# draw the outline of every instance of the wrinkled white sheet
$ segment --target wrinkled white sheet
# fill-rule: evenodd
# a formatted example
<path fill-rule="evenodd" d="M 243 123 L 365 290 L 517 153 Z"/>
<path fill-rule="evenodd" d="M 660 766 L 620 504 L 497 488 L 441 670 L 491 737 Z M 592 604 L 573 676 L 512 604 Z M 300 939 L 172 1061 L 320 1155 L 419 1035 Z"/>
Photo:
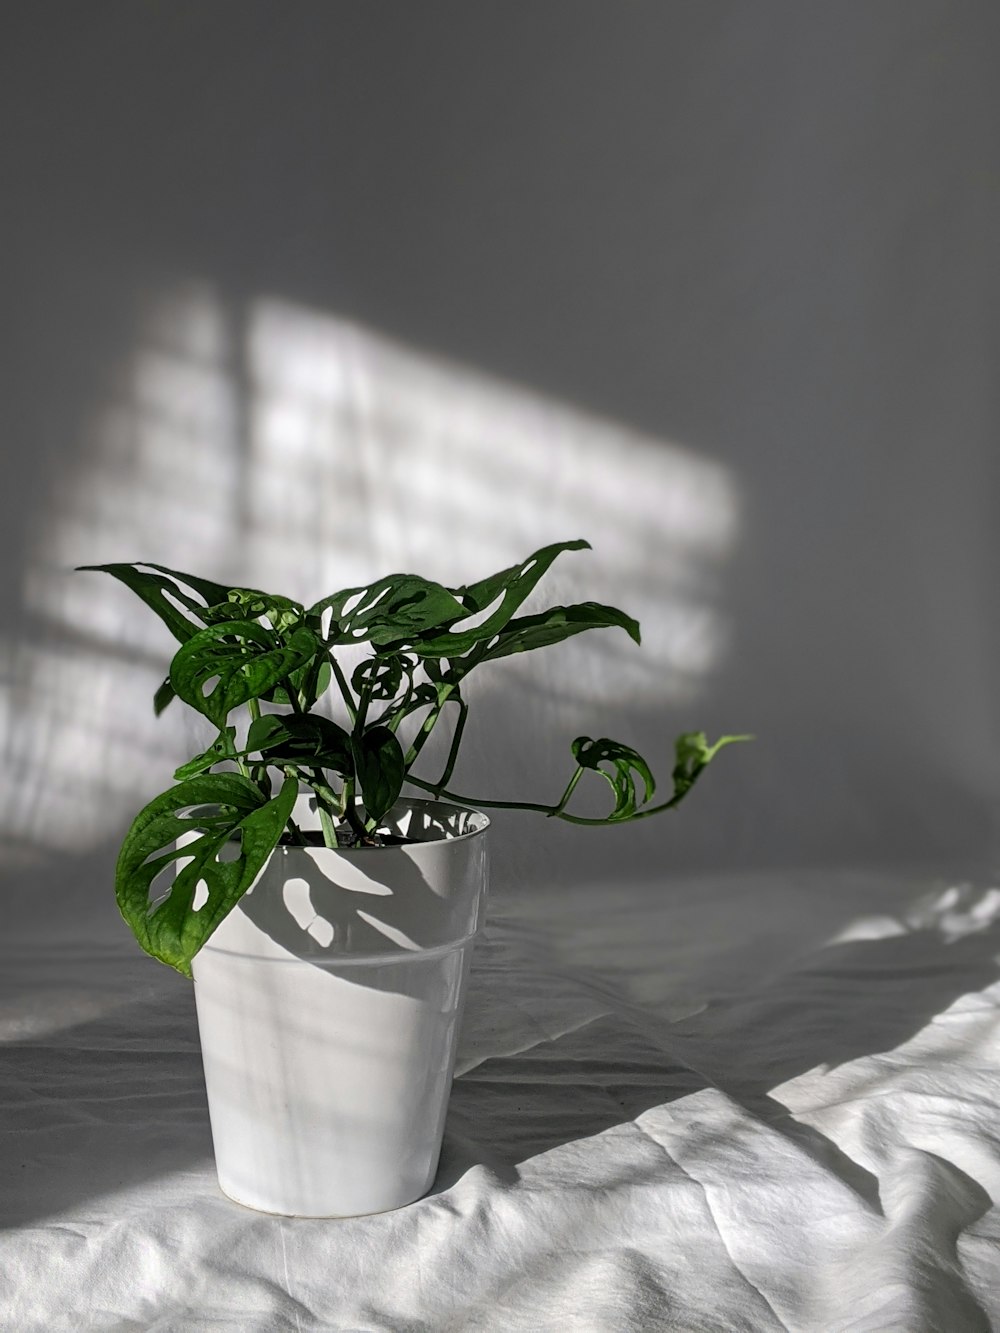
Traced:
<path fill-rule="evenodd" d="M 305 1221 L 258 1215 L 224 1199 L 215 1184 L 192 997 L 185 982 L 138 954 L 123 933 L 45 946 L 26 938 L 2 951 L 0 1081 L 0 1328 L 16 1333 L 98 1330 L 499 1330 L 504 1331 L 789 1330 L 951 1333 L 1000 1327 L 1000 895 L 984 883 L 949 887 L 906 875 L 785 872 L 588 889 L 559 904 L 527 893 L 495 902 L 476 960 L 441 1168 L 431 1195 L 400 1212 L 346 1221 Z"/>

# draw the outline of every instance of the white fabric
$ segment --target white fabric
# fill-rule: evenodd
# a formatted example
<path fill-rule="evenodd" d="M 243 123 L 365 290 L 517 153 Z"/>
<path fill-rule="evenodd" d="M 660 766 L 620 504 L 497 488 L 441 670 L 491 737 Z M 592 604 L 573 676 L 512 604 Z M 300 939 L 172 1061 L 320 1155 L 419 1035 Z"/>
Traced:
<path fill-rule="evenodd" d="M 561 904 L 525 893 L 496 899 L 476 960 L 440 1172 L 430 1196 L 396 1213 L 344 1221 L 306 1221 L 258 1215 L 225 1200 L 215 1183 L 191 991 L 181 979 L 139 955 L 121 930 L 49 946 L 7 946 L 3 962 L 1 1328 L 23 1333 L 89 1330 L 486 1330 L 509 1331 L 788 1330 L 951 1333 L 1000 1327 L 1000 995 L 996 890 L 872 873 L 786 873 L 779 877 L 739 875 L 584 890 Z"/>

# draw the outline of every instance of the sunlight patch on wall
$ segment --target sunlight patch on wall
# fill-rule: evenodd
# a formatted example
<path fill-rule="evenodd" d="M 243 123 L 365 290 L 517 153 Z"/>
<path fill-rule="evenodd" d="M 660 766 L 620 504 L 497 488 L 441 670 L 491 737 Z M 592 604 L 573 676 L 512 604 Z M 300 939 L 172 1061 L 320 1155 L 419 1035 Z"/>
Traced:
<path fill-rule="evenodd" d="M 696 454 L 406 348 L 349 323 L 276 301 L 261 300 L 249 312 L 246 348 L 251 407 L 247 486 L 251 544 L 266 552 L 265 568 L 304 595 L 364 582 L 391 569 L 411 569 L 454 585 L 512 563 L 544 543 L 581 535 L 591 541 L 594 553 L 562 556 L 526 609 L 551 601 L 596 600 L 621 605 L 641 620 L 645 639 L 641 651 L 610 631 L 554 650 L 574 666 L 569 687 L 561 674 L 557 693 L 561 707 L 607 697 L 608 673 L 613 666 L 618 690 L 632 701 L 692 698 L 725 651 L 727 626 L 720 608 L 720 578 L 737 536 L 737 497 L 726 469 Z M 503 666 L 544 689 L 545 675 L 538 658 L 524 657 Z"/>
<path fill-rule="evenodd" d="M 584 536 L 595 550 L 561 557 L 525 610 L 542 603 L 594 600 L 620 605 L 643 622 L 642 650 L 617 631 L 601 632 L 484 670 L 480 689 L 532 697 L 545 726 L 586 726 L 599 699 L 637 707 L 694 702 L 727 649 L 722 579 L 737 536 L 737 498 L 727 470 L 695 452 L 645 436 L 468 369 L 425 355 L 344 320 L 269 298 L 235 306 L 207 284 L 186 284 L 150 302 L 134 348 L 123 350 L 110 400 L 89 416 L 34 528 L 38 538 L 25 563 L 24 636 L 0 644 L 6 666 L 0 701 L 5 760 L 0 779 L 0 831 L 9 843 L 86 848 L 118 833 L 141 799 L 167 786 L 173 766 L 207 739 L 208 725 L 176 706 L 157 722 L 150 701 L 173 652 L 173 639 L 133 595 L 106 576 L 69 573 L 76 564 L 142 559 L 311 600 L 395 570 L 411 570 L 457 585 L 516 562 L 546 542 Z"/>

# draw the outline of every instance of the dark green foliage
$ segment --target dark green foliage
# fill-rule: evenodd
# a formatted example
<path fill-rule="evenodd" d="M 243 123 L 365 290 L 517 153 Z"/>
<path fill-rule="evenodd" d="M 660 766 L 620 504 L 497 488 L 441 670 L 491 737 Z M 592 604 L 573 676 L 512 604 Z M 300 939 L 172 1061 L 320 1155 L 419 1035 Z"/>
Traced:
<path fill-rule="evenodd" d="M 158 714 L 177 696 L 216 725 L 216 740 L 175 772 L 176 785 L 145 807 L 127 834 L 117 864 L 116 890 L 120 908 L 143 948 L 188 976 L 196 951 L 251 885 L 279 840 L 300 838 L 291 813 L 299 790 L 313 790 L 328 846 L 378 839 L 378 827 L 407 783 L 464 804 L 528 809 L 580 824 L 613 824 L 642 818 L 677 806 L 721 747 L 746 737 L 725 736 L 710 746 L 702 732 L 685 733 L 676 740 L 672 797 L 654 806 L 655 782 L 648 763 L 633 748 L 612 740 L 580 737 L 571 744 L 575 767 L 557 804 L 464 797 L 448 790 L 469 709 L 460 689 L 467 674 L 480 663 L 555 644 L 589 629 L 621 628 L 638 644 L 639 624 L 617 608 L 586 602 L 523 616 L 515 615 L 559 554 L 589 547 L 581 540 L 547 545 L 524 561 L 470 585 L 450 589 L 415 575 L 399 574 L 328 596 L 308 609 L 290 598 L 206 580 L 150 563 L 83 567 L 109 573 L 137 593 L 181 644 L 153 701 Z M 425 743 L 449 704 L 455 721 L 447 762 L 436 783 L 413 772 Z M 610 786 L 614 806 L 601 819 L 573 815 L 567 807 L 583 775 L 597 773 Z M 312 710 L 335 680 L 351 730 Z M 334 650 L 358 644 L 371 649 L 347 682 Z M 412 717 L 417 729 L 407 749 L 398 737 L 399 727 Z M 159 902 L 149 901 L 161 883 L 166 889 Z"/>
<path fill-rule="evenodd" d="M 372 820 L 379 823 L 398 798 L 404 781 L 406 769 L 403 751 L 394 733 L 381 725 L 369 728 L 353 739 L 353 749 L 358 788 L 365 808 Z"/>
<path fill-rule="evenodd" d="M 318 714 L 266 714 L 253 721 L 248 730 L 245 755 L 258 754 L 271 765 L 293 764 L 310 768 L 328 769 L 342 776 L 350 776 L 353 771 L 353 755 L 350 735 L 330 719 Z"/>
<path fill-rule="evenodd" d="M 254 881 L 277 842 L 290 815 L 298 789 L 295 779 L 286 779 L 278 796 L 268 801 L 255 783 L 235 773 L 201 775 L 183 782 L 154 799 L 140 812 L 125 838 L 116 866 L 116 894 L 121 912 L 143 949 L 190 977 L 190 959 Z M 161 902 L 150 902 L 155 880 L 168 871 L 169 887 Z M 199 883 L 207 890 L 207 900 L 197 909 L 194 904 Z"/>
<path fill-rule="evenodd" d="M 320 648 L 314 633 L 304 625 L 290 626 L 287 631 L 268 629 L 256 621 L 238 620 L 212 624 L 196 633 L 183 644 L 172 661 L 169 680 L 176 695 L 222 728 L 230 713 L 240 705 L 263 697 L 293 672 L 312 660 Z"/>
<path fill-rule="evenodd" d="M 327 642 L 332 646 L 368 641 L 377 647 L 403 643 L 416 636 L 460 618 L 466 610 L 452 593 L 440 585 L 413 575 L 398 574 L 388 576 L 367 587 L 349 589 L 326 598 L 311 608 L 310 614 L 316 616 L 328 611 L 332 614 Z M 346 612 L 345 607 L 353 601 L 354 605 Z"/>

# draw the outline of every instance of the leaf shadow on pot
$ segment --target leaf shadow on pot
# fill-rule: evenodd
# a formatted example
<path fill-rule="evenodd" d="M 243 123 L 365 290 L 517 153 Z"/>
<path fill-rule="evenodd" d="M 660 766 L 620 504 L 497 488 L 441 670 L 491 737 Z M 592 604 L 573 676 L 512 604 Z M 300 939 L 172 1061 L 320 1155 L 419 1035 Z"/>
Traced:
<path fill-rule="evenodd" d="M 408 977 L 432 950 L 435 955 L 457 947 L 475 932 L 478 915 L 477 895 L 457 903 L 435 891 L 427 875 L 406 848 L 374 849 L 334 857 L 295 848 L 280 849 L 254 888 L 245 895 L 225 923 L 225 949 L 230 940 L 253 947 L 255 931 L 278 947 L 277 960 L 295 959 L 341 974 L 358 986 L 409 993 Z"/>

